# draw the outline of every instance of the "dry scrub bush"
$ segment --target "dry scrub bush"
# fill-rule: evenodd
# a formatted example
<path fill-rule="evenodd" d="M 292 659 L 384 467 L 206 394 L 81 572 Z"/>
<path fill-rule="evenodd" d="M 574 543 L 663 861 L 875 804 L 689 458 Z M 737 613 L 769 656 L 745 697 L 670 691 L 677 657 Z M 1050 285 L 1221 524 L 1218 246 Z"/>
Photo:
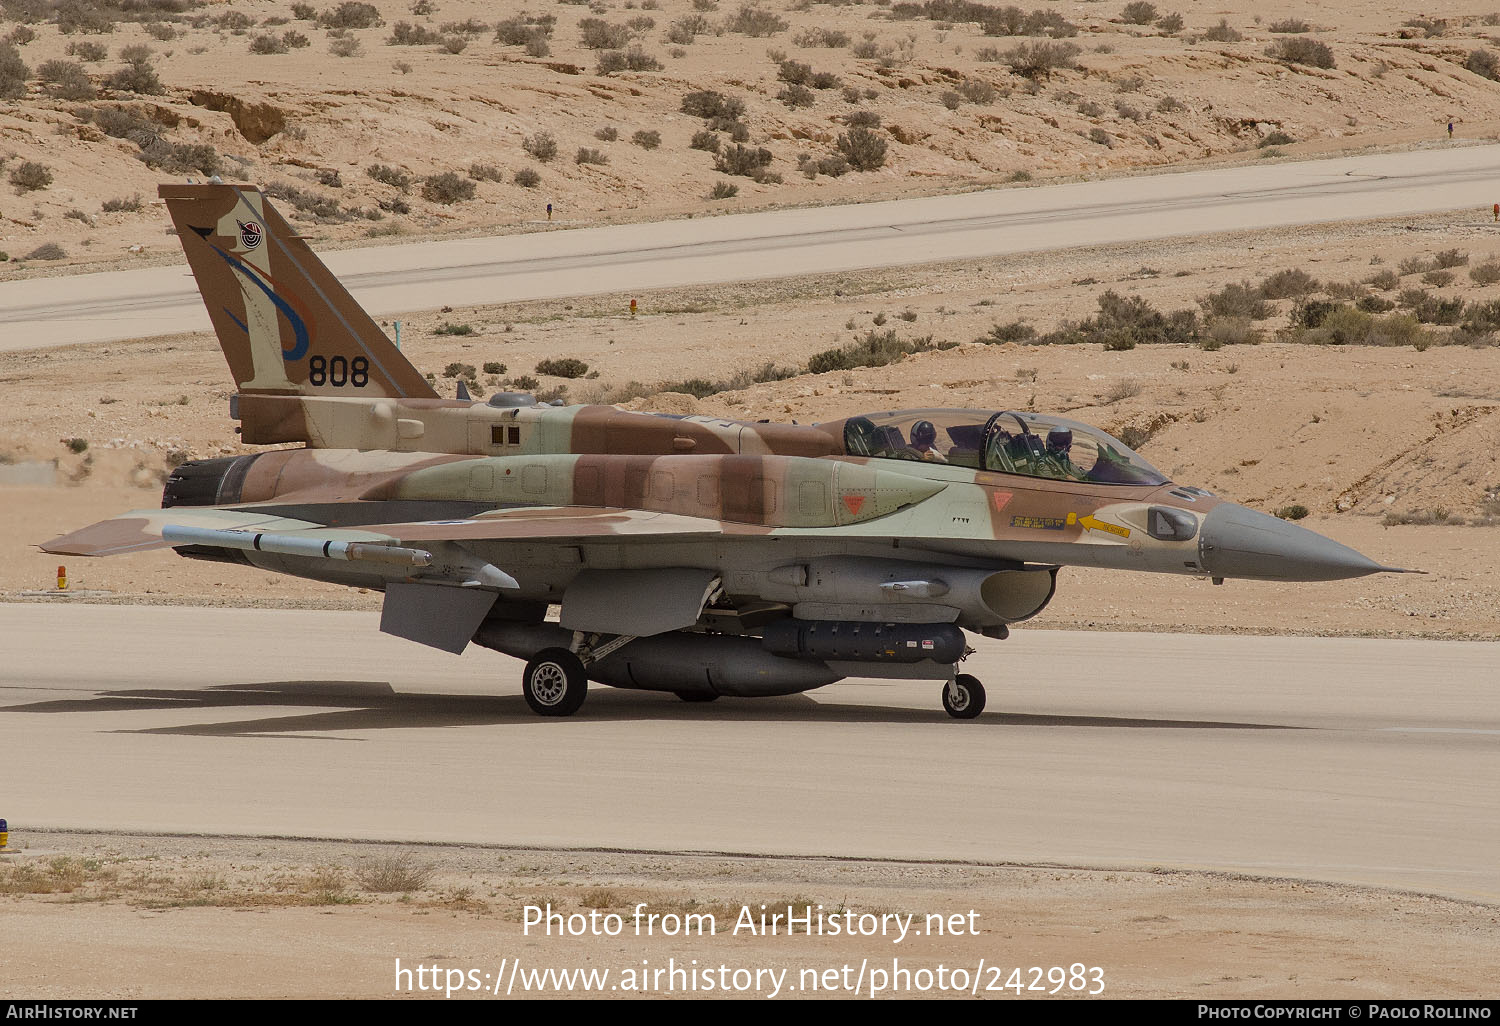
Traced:
<path fill-rule="evenodd" d="M 65 259 L 67 254 L 61 247 L 54 243 L 45 243 L 26 254 L 23 259 L 30 260 L 58 260 Z"/>
<path fill-rule="evenodd" d="M 399 169 L 385 165 L 375 164 L 366 169 L 366 175 L 373 180 L 405 191 L 414 179 L 411 175 Z"/>
<path fill-rule="evenodd" d="M 1262 290 L 1245 282 L 1228 284 L 1224 288 L 1201 297 L 1198 301 L 1205 317 L 1241 317 L 1250 320 L 1260 320 L 1268 318 L 1275 313 L 1275 308 L 1263 298 Z"/>
<path fill-rule="evenodd" d="M 791 85 L 779 91 L 776 98 L 792 109 L 811 107 L 815 101 L 815 96 L 811 90 L 801 85 Z"/>
<path fill-rule="evenodd" d="M 576 379 L 584 376 L 588 371 L 588 364 L 575 358 L 552 358 L 541 360 L 535 367 L 535 373 L 539 375 L 561 377 L 567 379 Z"/>
<path fill-rule="evenodd" d="M 844 48 L 849 46 L 851 41 L 848 34 L 840 30 L 818 27 L 809 29 L 797 34 L 793 39 L 796 46 L 807 48 L 821 47 L 830 48 Z"/>
<path fill-rule="evenodd" d="M 1278 40 L 1266 49 L 1267 56 L 1285 63 L 1299 64 L 1322 69 L 1332 69 L 1336 66 L 1333 51 L 1329 46 L 1316 40 L 1300 37 L 1293 37 Z"/>
<path fill-rule="evenodd" d="M 195 143 L 173 143 L 160 138 L 156 138 L 141 146 L 138 158 L 149 167 L 157 168 L 172 174 L 181 174 L 197 170 L 204 174 L 216 174 L 220 168 L 219 156 L 212 145 Z"/>
<path fill-rule="evenodd" d="M 603 50 L 620 50 L 629 43 L 631 36 L 629 29 L 623 25 L 615 25 L 598 18 L 584 18 L 579 23 L 580 43 L 584 48 Z"/>
<path fill-rule="evenodd" d="M 73 101 L 84 101 L 93 99 L 96 94 L 96 89 L 80 63 L 73 61 L 54 59 L 45 62 L 38 67 L 37 74 L 44 84 L 49 95 L 61 99 Z"/>
<path fill-rule="evenodd" d="M 856 126 L 838 137 L 837 148 L 856 171 L 873 171 L 883 166 L 886 158 L 887 144 L 882 136 L 868 128 Z"/>
<path fill-rule="evenodd" d="M 53 183 L 53 173 L 42 163 L 31 161 L 26 161 L 19 164 L 11 170 L 8 179 L 10 183 L 20 193 L 45 189 Z"/>
<path fill-rule="evenodd" d="M 688 45 L 693 43 L 698 35 L 704 34 L 710 31 L 709 22 L 700 14 L 691 14 L 678 19 L 672 23 L 666 34 L 666 40 L 671 43 L 681 45 Z"/>
<path fill-rule="evenodd" d="M 549 132 L 539 132 L 523 139 L 522 146 L 523 150 L 535 159 L 543 163 L 547 163 L 557 155 L 558 147 L 555 139 Z"/>
<path fill-rule="evenodd" d="M 606 75 L 628 70 L 633 71 L 660 71 L 663 67 L 659 60 L 636 45 L 633 45 L 626 50 L 622 51 L 615 50 L 602 52 L 596 63 L 596 73 Z"/>
<path fill-rule="evenodd" d="M 1227 24 L 1227 19 L 1221 19 L 1220 23 L 1205 31 L 1202 38 L 1207 41 L 1214 42 L 1240 42 L 1244 38 L 1242 34 Z"/>
<path fill-rule="evenodd" d="M 1470 267 L 1469 276 L 1477 285 L 1485 286 L 1500 283 L 1500 261 L 1488 260 L 1483 263 Z"/>
<path fill-rule="evenodd" d="M 453 172 L 447 172 L 437 175 L 429 176 L 423 180 L 422 195 L 426 200 L 444 205 L 449 205 L 474 198 L 476 190 L 475 182 L 461 177 Z"/>
<path fill-rule="evenodd" d="M 322 29 L 362 29 L 376 27 L 384 23 L 374 5 L 353 0 L 346 0 L 336 7 L 318 15 L 316 23 Z"/>
<path fill-rule="evenodd" d="M 869 331 L 861 340 L 846 346 L 816 353 L 808 360 L 807 373 L 815 374 L 867 367 L 879 367 L 889 365 L 912 353 L 952 348 L 957 344 L 949 342 L 934 343 L 931 334 L 906 340 L 900 339 L 893 328 L 884 332 Z"/>
<path fill-rule="evenodd" d="M 1283 269 L 1264 278 L 1259 287 L 1259 294 L 1266 299 L 1300 298 L 1317 291 L 1319 284 L 1317 280 L 1301 269 Z"/>
<path fill-rule="evenodd" d="M 1081 51 L 1079 47 L 1071 43 L 1036 42 L 1020 44 L 1003 54 L 1003 60 L 1016 75 L 1033 80 L 1049 78 L 1054 71 L 1077 68 L 1076 58 Z"/>
<path fill-rule="evenodd" d="M 726 30 L 757 38 L 768 37 L 788 28 L 788 23 L 772 12 L 747 4 L 741 6 L 735 15 L 728 19 L 725 24 Z"/>
<path fill-rule="evenodd" d="M 400 855 L 386 855 L 361 866 L 356 872 L 356 879 L 362 889 L 378 893 L 419 892 L 425 887 L 433 872 L 432 867 L 426 864 L 416 862 L 408 852 Z"/>
<path fill-rule="evenodd" d="M 1466 69 L 1473 73 L 1493 81 L 1500 81 L 1500 59 L 1492 52 L 1482 49 L 1477 49 L 1470 52 L 1465 63 Z"/>
<path fill-rule="evenodd" d="M 431 44 L 439 42 L 441 38 L 440 34 L 424 26 L 416 25 L 403 21 L 399 21 L 393 27 L 392 35 L 387 39 L 387 45 L 397 45 L 410 46 Z"/>
<path fill-rule="evenodd" d="M 108 54 L 108 50 L 104 45 L 90 41 L 77 41 L 69 44 L 65 51 L 68 56 L 72 56 L 86 62 L 96 62 L 104 60 Z"/>
<path fill-rule="evenodd" d="M 745 114 L 744 101 L 737 97 L 729 97 L 712 90 L 689 92 L 682 99 L 680 109 L 683 113 L 706 119 L 721 119 L 736 121 Z"/>
<path fill-rule="evenodd" d="M 714 168 L 721 173 L 759 179 L 773 158 L 771 152 L 764 148 L 751 148 L 736 144 L 732 147 L 723 150 L 718 154 Z"/>

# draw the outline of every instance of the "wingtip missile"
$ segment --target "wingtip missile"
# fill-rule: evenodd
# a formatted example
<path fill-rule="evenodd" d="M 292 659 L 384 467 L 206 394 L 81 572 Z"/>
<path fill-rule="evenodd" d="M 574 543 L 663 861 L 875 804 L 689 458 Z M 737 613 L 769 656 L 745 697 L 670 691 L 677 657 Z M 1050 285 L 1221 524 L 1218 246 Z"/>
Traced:
<path fill-rule="evenodd" d="M 287 535 L 274 533 L 205 528 L 169 524 L 162 527 L 161 537 L 171 545 L 198 545 L 306 557 L 389 563 L 406 566 L 427 567 L 433 563 L 433 555 L 425 550 L 396 546 Z"/>

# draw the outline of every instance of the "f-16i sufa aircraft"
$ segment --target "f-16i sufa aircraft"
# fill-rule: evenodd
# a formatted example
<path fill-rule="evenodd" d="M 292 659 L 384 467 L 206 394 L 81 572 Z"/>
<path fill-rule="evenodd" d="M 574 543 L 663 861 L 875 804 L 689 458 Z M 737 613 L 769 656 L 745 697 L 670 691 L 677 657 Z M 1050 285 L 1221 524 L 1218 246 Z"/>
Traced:
<path fill-rule="evenodd" d="M 498 395 L 485 402 L 440 398 L 255 187 L 194 183 L 160 188 L 238 388 L 230 407 L 246 443 L 304 445 L 182 464 L 166 481 L 161 509 L 129 512 L 45 543 L 52 554 L 107 555 L 170 546 L 181 555 L 383 591 L 382 631 L 458 654 L 472 641 L 525 660 L 523 696 L 537 714 L 563 717 L 580 709 L 590 680 L 618 687 L 672 692 L 690 702 L 804 692 L 850 676 L 942 681 L 942 704 L 953 718 L 975 718 L 986 704 L 984 688 L 959 668 L 968 652 L 965 630 L 996 639 L 1049 604 L 1062 565 L 1228 578 L 1318 582 L 1392 570 L 1318 534 L 1174 483 L 1120 441 L 1092 427 L 1058 417 L 1010 410 L 932 409 L 876 412 L 810 427 L 634 412 L 603 406 L 546 407 L 528 396 Z"/>

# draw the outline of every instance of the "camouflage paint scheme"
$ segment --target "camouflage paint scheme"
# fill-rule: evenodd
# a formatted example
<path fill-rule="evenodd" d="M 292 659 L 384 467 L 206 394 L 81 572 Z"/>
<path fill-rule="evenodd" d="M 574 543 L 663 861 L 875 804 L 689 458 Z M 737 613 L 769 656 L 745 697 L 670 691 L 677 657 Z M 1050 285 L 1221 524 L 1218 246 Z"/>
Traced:
<path fill-rule="evenodd" d="M 966 651 L 960 629 L 999 637 L 1046 606 L 1062 565 L 1208 576 L 1320 581 L 1390 570 L 1311 532 L 1170 482 L 1106 434 L 1091 432 L 1097 445 L 1149 472 L 1118 484 L 986 470 L 976 448 L 967 467 L 915 455 L 851 455 L 853 434 L 868 430 L 869 418 L 806 426 L 669 416 L 598 406 L 506 406 L 439 398 L 257 189 L 217 184 L 161 187 L 237 385 L 232 407 L 246 443 L 305 445 L 183 465 L 167 484 L 162 509 L 127 513 L 44 544 L 49 553 L 101 555 L 171 546 L 183 554 L 386 592 L 382 629 L 453 652 L 472 640 L 530 660 L 523 689 L 538 713 L 566 715 L 582 701 L 583 676 L 621 686 L 673 691 L 691 700 L 800 691 L 851 675 L 943 680 L 949 714 L 966 719 L 983 707 L 983 686 L 956 670 Z M 991 438 L 997 419 L 1030 416 L 986 411 L 924 411 L 871 417 L 968 416 Z M 562 605 L 561 625 L 543 619 L 549 603 Z"/>

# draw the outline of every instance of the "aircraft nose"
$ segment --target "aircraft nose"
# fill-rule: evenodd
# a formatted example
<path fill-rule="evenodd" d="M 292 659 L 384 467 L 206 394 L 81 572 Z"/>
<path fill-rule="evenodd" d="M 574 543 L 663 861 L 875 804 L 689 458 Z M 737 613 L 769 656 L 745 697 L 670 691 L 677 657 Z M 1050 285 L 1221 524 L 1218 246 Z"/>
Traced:
<path fill-rule="evenodd" d="M 1378 572 L 1407 572 L 1376 563 L 1355 550 L 1316 533 L 1278 518 L 1227 502 L 1214 507 L 1205 518 L 1200 535 L 1200 564 L 1214 577 L 1292 581 L 1324 581 L 1359 577 Z"/>

